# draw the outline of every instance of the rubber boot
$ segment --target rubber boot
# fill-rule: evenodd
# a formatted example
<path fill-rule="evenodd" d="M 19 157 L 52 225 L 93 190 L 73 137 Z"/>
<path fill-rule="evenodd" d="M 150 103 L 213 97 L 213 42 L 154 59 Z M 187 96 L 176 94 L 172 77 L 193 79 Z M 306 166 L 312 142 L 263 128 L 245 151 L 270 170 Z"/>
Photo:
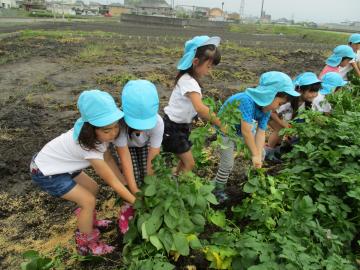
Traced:
<path fill-rule="evenodd" d="M 110 253 L 115 249 L 111 246 L 104 243 L 99 240 L 100 235 L 100 231 L 98 229 L 94 229 L 90 234 L 82 233 L 78 231 L 76 231 L 75 236 L 75 240 L 77 248 L 78 253 L 83 256 L 88 255 L 94 255 L 98 256 Z"/>
<path fill-rule="evenodd" d="M 107 219 L 102 220 L 98 220 L 97 218 L 97 214 L 96 210 L 94 210 L 93 215 L 93 226 L 94 228 L 98 228 L 104 230 L 108 228 L 112 223 L 112 221 L 110 220 L 105 220 Z M 81 208 L 77 208 L 74 212 L 77 217 L 78 217 L 81 211 Z"/>
<path fill-rule="evenodd" d="M 134 210 L 132 205 L 128 203 L 124 203 L 121 207 L 120 209 L 118 221 L 118 226 L 121 233 L 124 234 L 128 231 L 129 227 L 129 221 L 133 219 L 134 215 Z"/>

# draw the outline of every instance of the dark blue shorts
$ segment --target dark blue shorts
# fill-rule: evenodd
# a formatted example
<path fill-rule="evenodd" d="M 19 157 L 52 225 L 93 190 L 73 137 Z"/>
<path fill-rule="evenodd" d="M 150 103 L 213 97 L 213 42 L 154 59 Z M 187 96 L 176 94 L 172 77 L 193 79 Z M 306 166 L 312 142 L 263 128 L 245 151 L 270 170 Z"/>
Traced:
<path fill-rule="evenodd" d="M 74 178 L 79 175 L 82 171 L 78 171 L 71 174 L 68 173 L 45 176 L 43 174 L 40 170 L 33 170 L 31 173 L 31 177 L 33 182 L 37 185 L 44 191 L 55 197 L 61 197 L 70 191 L 77 184 Z"/>

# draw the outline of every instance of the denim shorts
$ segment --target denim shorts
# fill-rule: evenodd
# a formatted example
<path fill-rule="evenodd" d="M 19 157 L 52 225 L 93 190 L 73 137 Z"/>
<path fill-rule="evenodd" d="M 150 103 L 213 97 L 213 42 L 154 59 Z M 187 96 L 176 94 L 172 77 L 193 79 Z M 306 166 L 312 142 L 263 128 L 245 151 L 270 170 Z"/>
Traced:
<path fill-rule="evenodd" d="M 77 171 L 71 174 L 70 173 L 66 173 L 47 176 L 44 176 L 42 172 L 37 168 L 32 160 L 31 168 L 30 172 L 33 183 L 37 185 L 44 191 L 55 197 L 62 197 L 72 189 L 78 183 L 73 179 L 81 173 L 81 171 Z"/>

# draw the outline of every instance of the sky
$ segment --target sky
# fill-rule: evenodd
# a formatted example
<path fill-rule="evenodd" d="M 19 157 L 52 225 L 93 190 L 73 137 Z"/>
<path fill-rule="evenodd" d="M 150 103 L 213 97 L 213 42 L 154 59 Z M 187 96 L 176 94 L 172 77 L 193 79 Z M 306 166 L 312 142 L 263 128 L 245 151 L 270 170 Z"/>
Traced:
<path fill-rule="evenodd" d="M 338 23 L 344 21 L 360 21 L 360 0 L 264 0 L 264 9 L 266 13 L 272 15 L 272 19 L 278 19 L 283 17 L 297 21 L 313 21 L 317 23 L 323 23 L 327 22 L 332 23 Z M 192 5 L 208 7 L 217 7 L 221 8 L 221 3 L 224 2 L 224 10 L 230 12 L 239 12 L 241 0 L 175 0 L 175 5 Z M 261 0 L 245 0 L 245 7 L 244 12 L 246 16 L 259 16 L 261 8 Z M 118 2 L 123 3 L 123 0 L 106 0 L 109 2 Z M 170 4 L 172 0 L 165 0 Z"/>
<path fill-rule="evenodd" d="M 264 9 L 266 13 L 272 15 L 273 20 L 283 17 L 290 19 L 294 18 L 295 21 L 313 21 L 319 23 L 329 22 L 334 23 L 350 20 L 351 21 L 360 21 L 360 0 L 264 0 Z M 175 5 L 179 5 L 183 4 L 192 5 L 213 7 L 217 7 L 221 8 L 221 3 L 224 2 L 224 10 L 232 12 L 232 11 L 239 12 L 241 0 L 175 0 Z M 259 16 L 261 9 L 261 0 L 245 0 L 244 14 L 247 15 Z M 172 0 L 167 0 L 169 4 Z"/>

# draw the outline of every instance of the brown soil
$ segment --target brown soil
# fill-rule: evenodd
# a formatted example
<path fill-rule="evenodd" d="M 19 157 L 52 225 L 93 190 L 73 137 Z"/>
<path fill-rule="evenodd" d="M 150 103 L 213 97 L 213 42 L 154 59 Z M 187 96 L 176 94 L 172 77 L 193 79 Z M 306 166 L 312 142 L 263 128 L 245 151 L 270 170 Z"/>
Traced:
<path fill-rule="evenodd" d="M 161 107 L 165 105 L 168 99 L 176 72 L 175 66 L 184 41 L 191 36 L 202 33 L 207 29 L 179 29 L 152 27 L 73 23 L 34 25 L 35 29 L 67 29 L 89 31 L 100 30 L 118 33 L 112 37 L 100 37 L 96 35 L 77 37 L 44 37 L 40 36 L 8 38 L 0 42 L 0 170 L 2 186 L 0 193 L 0 269 L 18 269 L 23 251 L 31 249 L 39 250 L 43 253 L 51 252 L 58 245 L 74 250 L 73 233 L 76 227 L 76 221 L 72 213 L 76 205 L 49 196 L 32 185 L 28 170 L 30 159 L 48 141 L 70 128 L 79 114 L 76 110 L 76 98 L 82 90 L 99 88 L 110 92 L 118 101 L 123 79 L 113 79 L 117 76 L 126 74 L 153 80 L 157 85 L 161 99 Z M 210 30 L 206 33 L 220 35 L 225 39 L 222 51 L 222 63 L 214 69 L 214 74 L 203 81 L 205 95 L 224 100 L 233 93 L 252 85 L 256 85 L 259 75 L 265 71 L 278 70 L 294 75 L 305 70 L 319 71 L 323 64 L 323 52 L 320 46 L 309 50 L 307 46 L 285 38 L 234 34 L 221 30 Z M 241 185 L 244 181 L 244 164 L 238 159 L 229 184 L 231 199 L 227 208 L 240 202 L 242 198 Z M 98 208 L 101 216 L 114 219 L 118 208 L 115 204 L 115 196 L 111 189 L 103 184 L 98 200 Z M 95 265 L 82 264 L 69 265 L 68 269 L 108 269 L 113 266 L 122 250 L 116 239 L 116 229 L 105 234 L 107 241 L 117 244 L 117 251 L 111 261 L 102 262 Z M 209 168 L 206 173 L 209 178 L 213 177 L 216 168 Z M 96 49 L 94 55 L 86 54 L 92 44 Z M 4 27 L 0 31 L 8 32 L 16 29 Z M 199 261 L 198 269 L 203 269 Z"/>

